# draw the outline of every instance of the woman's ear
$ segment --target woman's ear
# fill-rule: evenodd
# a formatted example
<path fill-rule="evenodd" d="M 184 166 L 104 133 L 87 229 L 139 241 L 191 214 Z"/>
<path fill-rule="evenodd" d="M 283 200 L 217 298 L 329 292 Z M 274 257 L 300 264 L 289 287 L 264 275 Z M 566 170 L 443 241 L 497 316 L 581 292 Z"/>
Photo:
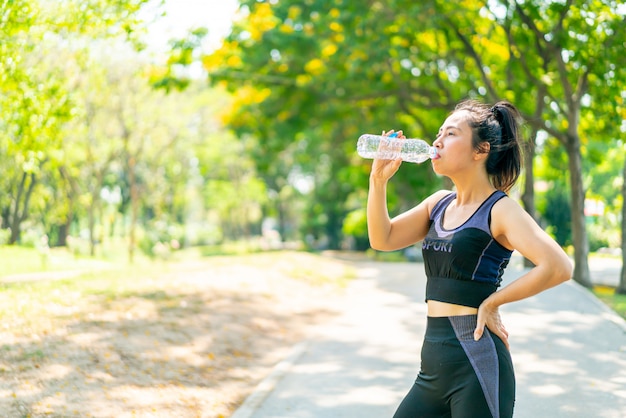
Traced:
<path fill-rule="evenodd" d="M 474 160 L 478 160 L 485 159 L 489 156 L 490 148 L 490 143 L 486 141 L 484 141 L 479 145 L 477 149 L 474 150 Z"/>

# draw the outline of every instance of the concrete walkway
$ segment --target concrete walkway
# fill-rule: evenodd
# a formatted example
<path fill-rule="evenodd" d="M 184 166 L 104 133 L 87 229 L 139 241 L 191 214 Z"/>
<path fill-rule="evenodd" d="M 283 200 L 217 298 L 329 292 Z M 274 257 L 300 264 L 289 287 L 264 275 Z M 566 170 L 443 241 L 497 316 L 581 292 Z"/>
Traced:
<path fill-rule="evenodd" d="M 390 417 L 412 384 L 419 367 L 419 356 L 425 325 L 426 308 L 424 301 L 425 277 L 421 263 L 392 263 L 357 262 L 358 278 L 349 287 L 349 300 L 340 316 L 318 328 L 308 340 L 294 347 L 291 355 L 276 367 L 234 414 L 232 418 L 370 418 Z M 585 289 L 572 281 L 532 298 L 502 308 L 502 316 L 508 330 L 517 379 L 516 418 L 626 418 L 626 323 L 603 305 Z M 522 273 L 521 268 L 509 268 L 505 281 L 513 280 Z"/>

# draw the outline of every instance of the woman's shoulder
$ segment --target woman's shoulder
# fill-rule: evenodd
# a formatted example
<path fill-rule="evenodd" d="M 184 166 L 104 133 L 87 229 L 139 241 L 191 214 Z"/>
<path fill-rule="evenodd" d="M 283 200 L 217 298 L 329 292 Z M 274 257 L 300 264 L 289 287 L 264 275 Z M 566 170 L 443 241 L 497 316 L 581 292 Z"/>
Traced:
<path fill-rule="evenodd" d="M 505 194 L 498 198 L 498 200 L 494 203 L 492 211 L 505 215 L 508 213 L 515 213 L 519 211 L 525 211 L 516 200 Z"/>
<path fill-rule="evenodd" d="M 494 225 L 504 227 L 512 225 L 526 225 L 535 221 L 532 218 L 516 200 L 506 195 L 495 202 L 491 210 L 492 228 Z"/>
<path fill-rule="evenodd" d="M 453 191 L 449 190 L 442 189 L 435 192 L 425 199 L 424 202 L 428 208 L 428 212 L 431 213 L 432 209 L 443 199 L 453 193 Z"/>
<path fill-rule="evenodd" d="M 426 200 L 433 201 L 436 203 L 445 197 L 455 192 L 452 192 L 454 191 L 443 189 L 441 189 L 431 194 Z"/>

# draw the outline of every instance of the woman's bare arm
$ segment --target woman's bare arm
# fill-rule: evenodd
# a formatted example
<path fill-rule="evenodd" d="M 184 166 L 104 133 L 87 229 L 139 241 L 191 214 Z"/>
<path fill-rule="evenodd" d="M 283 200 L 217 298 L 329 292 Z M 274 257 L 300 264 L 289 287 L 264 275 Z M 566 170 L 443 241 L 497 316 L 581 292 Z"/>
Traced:
<path fill-rule="evenodd" d="M 516 250 L 533 263 L 534 267 L 526 273 L 505 287 L 489 296 L 480 306 L 478 316 L 478 324 L 475 335 L 476 340 L 482 335 L 484 325 L 505 340 L 507 335 L 505 330 L 499 320 L 498 307 L 504 304 L 524 299 L 530 297 L 570 279 L 572 274 L 572 262 L 560 246 L 515 202 L 507 197 L 495 204 L 492 210 L 492 233 L 498 242 L 506 247 Z"/>

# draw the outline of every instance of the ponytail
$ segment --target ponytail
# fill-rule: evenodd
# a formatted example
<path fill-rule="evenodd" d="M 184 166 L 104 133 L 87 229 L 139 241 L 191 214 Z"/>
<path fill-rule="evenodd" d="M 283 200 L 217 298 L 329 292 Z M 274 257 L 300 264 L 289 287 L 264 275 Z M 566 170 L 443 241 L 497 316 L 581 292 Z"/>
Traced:
<path fill-rule="evenodd" d="M 491 107 L 473 100 L 468 100 L 457 105 L 455 111 L 464 110 L 469 112 L 468 122 L 473 131 L 473 144 L 475 149 L 489 154 L 486 163 L 487 172 L 495 188 L 507 192 L 513 187 L 521 172 L 521 140 L 520 127 L 522 120 L 521 116 L 517 108 L 507 101 L 500 101 Z"/>

